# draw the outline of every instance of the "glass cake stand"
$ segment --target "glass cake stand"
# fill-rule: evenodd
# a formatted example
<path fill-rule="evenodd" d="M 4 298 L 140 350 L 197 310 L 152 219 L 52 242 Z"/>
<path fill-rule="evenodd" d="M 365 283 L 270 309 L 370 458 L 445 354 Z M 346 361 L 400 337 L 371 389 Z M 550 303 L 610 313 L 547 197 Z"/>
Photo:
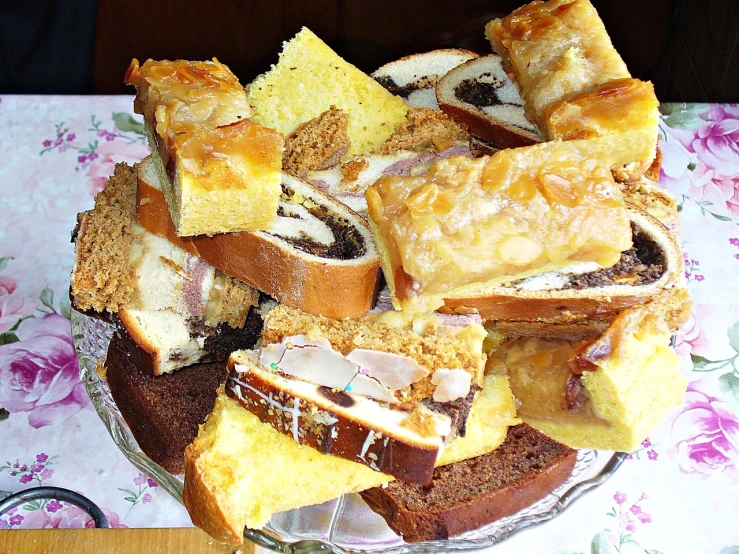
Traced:
<path fill-rule="evenodd" d="M 561 513 L 578 498 L 603 483 L 618 469 L 625 459 L 626 454 L 589 450 L 580 450 L 571 476 L 565 483 L 539 502 L 515 514 L 448 540 L 407 544 L 390 529 L 381 517 L 370 510 L 357 494 L 350 494 L 320 505 L 302 508 L 276 514 L 263 530 L 245 529 L 245 538 L 263 547 L 290 554 L 326 553 L 345 554 L 372 553 L 399 554 L 435 553 L 442 549 L 447 552 L 466 552 L 493 546 L 521 531 L 551 520 Z M 114 330 L 113 326 L 73 310 L 71 318 L 72 334 L 86 390 L 114 442 L 133 465 L 153 479 L 172 496 L 182 502 L 183 476 L 172 475 L 150 460 L 140 449 L 112 398 L 106 382 L 96 373 L 97 361 L 105 359 L 109 342 Z"/>

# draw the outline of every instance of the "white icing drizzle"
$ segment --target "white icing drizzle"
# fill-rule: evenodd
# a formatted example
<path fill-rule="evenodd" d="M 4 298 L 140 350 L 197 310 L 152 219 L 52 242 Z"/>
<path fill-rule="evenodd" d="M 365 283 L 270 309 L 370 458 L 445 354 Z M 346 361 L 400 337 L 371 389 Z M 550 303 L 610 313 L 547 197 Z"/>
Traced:
<path fill-rule="evenodd" d="M 231 377 L 232 380 L 239 385 L 253 392 L 266 401 L 271 406 L 281 411 L 290 413 L 292 417 L 291 426 L 293 438 L 294 441 L 300 443 L 299 436 L 299 418 L 302 414 L 299 408 L 299 399 L 293 396 L 293 408 L 286 406 L 273 399 L 272 392 L 267 396 L 255 388 L 236 378 Z M 249 402 L 242 394 L 240 389 L 231 386 L 231 388 L 242 402 Z"/>
<path fill-rule="evenodd" d="M 375 431 L 370 429 L 362 446 L 362 448 L 358 457 L 366 462 L 365 456 L 369 448 L 374 442 Z"/>

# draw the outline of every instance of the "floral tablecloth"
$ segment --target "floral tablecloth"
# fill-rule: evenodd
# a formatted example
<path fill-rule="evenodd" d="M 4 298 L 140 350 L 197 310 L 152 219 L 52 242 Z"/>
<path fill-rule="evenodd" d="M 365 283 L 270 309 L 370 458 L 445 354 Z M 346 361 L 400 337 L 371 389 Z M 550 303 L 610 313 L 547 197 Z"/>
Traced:
<path fill-rule="evenodd" d="M 70 334 L 68 280 L 74 257 L 70 236 L 78 212 L 89 208 L 117 161 L 137 162 L 147 154 L 140 119 L 132 114 L 132 96 L 80 97 L 0 96 L 0 496 L 41 485 L 61 486 L 83 493 L 101 507 L 114 527 L 172 527 L 192 525 L 185 510 L 150 479 L 133 467 L 113 444 L 84 391 Z M 489 550 L 499 554 L 522 552 L 561 554 L 590 553 L 644 553 L 739 554 L 739 192 L 739 107 L 735 105 L 662 105 L 662 183 L 677 196 L 680 207 L 685 274 L 694 298 L 694 315 L 679 333 L 676 342 L 691 384 L 684 405 L 673 411 L 609 481 L 583 498 L 552 522 L 522 533 Z M 80 509 L 59 501 L 31 501 L 0 517 L 0 529 L 93 526 Z"/>

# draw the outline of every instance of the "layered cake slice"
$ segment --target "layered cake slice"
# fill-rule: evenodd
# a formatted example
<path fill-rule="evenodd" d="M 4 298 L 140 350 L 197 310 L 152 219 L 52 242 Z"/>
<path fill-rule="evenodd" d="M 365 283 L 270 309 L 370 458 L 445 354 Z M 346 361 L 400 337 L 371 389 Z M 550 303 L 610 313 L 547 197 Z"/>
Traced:
<path fill-rule="evenodd" d="M 96 199 L 94 209 L 79 215 L 79 224 L 74 236 L 76 256 L 71 279 L 71 294 L 74 307 L 79 310 L 104 316 L 122 327 L 127 344 L 135 347 L 137 361 L 141 368 L 155 375 L 170 372 L 197 361 L 225 360 L 231 351 L 251 345 L 245 325 L 250 310 L 257 305 L 259 298 L 257 291 L 248 285 L 225 275 L 200 258 L 147 231 L 135 221 L 136 173 L 132 168 L 121 164 Z"/>
<path fill-rule="evenodd" d="M 280 306 L 268 313 L 258 351 L 234 353 L 229 360 L 230 374 L 226 391 L 247 409 L 294 440 L 330 454 L 352 460 L 402 480 L 424 483 L 429 480 L 435 464 L 445 445 L 459 434 L 464 435 L 464 427 L 472 401 L 481 384 L 482 344 L 486 333 L 480 324 L 468 321 L 463 326 L 450 326 L 433 316 L 411 322 L 413 329 L 387 324 L 399 314 L 376 314 L 368 321 L 335 320 Z"/>
<path fill-rule="evenodd" d="M 144 115 L 145 129 L 177 234 L 183 236 L 263 229 L 269 228 L 275 219 L 280 191 L 280 170 L 284 140 L 282 135 L 249 119 L 252 114 L 244 89 L 228 67 L 217 61 L 147 61 L 142 65 L 134 58 L 127 72 L 124 82 L 135 86 L 138 91 L 133 110 Z"/>
<path fill-rule="evenodd" d="M 394 480 L 391 476 L 378 472 L 364 464 L 327 454 L 293 440 L 290 433 L 280 432 L 243 407 L 238 401 L 224 394 L 219 394 L 212 412 L 200 430 L 196 439 L 187 449 L 183 500 L 194 523 L 219 540 L 236 545 L 242 544 L 244 527 L 255 529 L 265 526 L 272 515 L 278 512 L 321 503 L 345 494 L 379 486 Z M 515 414 L 515 405 L 506 378 L 488 376 L 470 411 L 466 436 L 457 438 L 443 453 L 439 464 L 452 463 L 495 450 L 504 440 L 509 426 L 520 423 Z"/>

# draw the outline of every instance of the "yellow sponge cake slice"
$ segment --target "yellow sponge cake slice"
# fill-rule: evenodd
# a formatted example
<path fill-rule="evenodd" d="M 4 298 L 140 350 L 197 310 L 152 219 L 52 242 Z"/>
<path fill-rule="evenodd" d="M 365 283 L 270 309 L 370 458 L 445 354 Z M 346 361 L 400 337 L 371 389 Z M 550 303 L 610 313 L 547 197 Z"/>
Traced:
<path fill-rule="evenodd" d="M 255 109 L 254 120 L 287 135 L 299 125 L 318 116 L 333 106 L 347 114 L 350 145 L 348 155 L 353 156 L 373 150 L 390 137 L 396 126 L 403 122 L 408 108 L 400 97 L 394 96 L 373 79 L 344 60 L 310 30 L 304 27 L 294 38 L 285 43 L 278 62 L 271 70 L 255 79 L 247 88 L 248 101 Z"/>
<path fill-rule="evenodd" d="M 249 119 L 251 112 L 244 90 L 229 68 L 217 61 L 146 61 L 142 66 L 134 58 L 124 80 L 137 88 L 134 110 L 144 115 L 145 130 L 174 225 L 178 236 L 207 235 L 249 230 L 264 230 L 270 228 L 276 217 L 280 192 L 280 172 L 284 139 L 282 135 Z"/>
<path fill-rule="evenodd" d="M 687 381 L 679 372 L 680 358 L 669 346 L 669 330 L 663 320 L 644 308 L 627 310 L 617 318 L 603 335 L 593 342 L 577 343 L 522 337 L 510 340 L 490 355 L 487 371 L 508 375 L 513 392 L 519 403 L 519 415 L 523 420 L 556 440 L 575 448 L 590 448 L 631 452 L 636 449 L 668 411 L 680 403 L 685 393 Z"/>

